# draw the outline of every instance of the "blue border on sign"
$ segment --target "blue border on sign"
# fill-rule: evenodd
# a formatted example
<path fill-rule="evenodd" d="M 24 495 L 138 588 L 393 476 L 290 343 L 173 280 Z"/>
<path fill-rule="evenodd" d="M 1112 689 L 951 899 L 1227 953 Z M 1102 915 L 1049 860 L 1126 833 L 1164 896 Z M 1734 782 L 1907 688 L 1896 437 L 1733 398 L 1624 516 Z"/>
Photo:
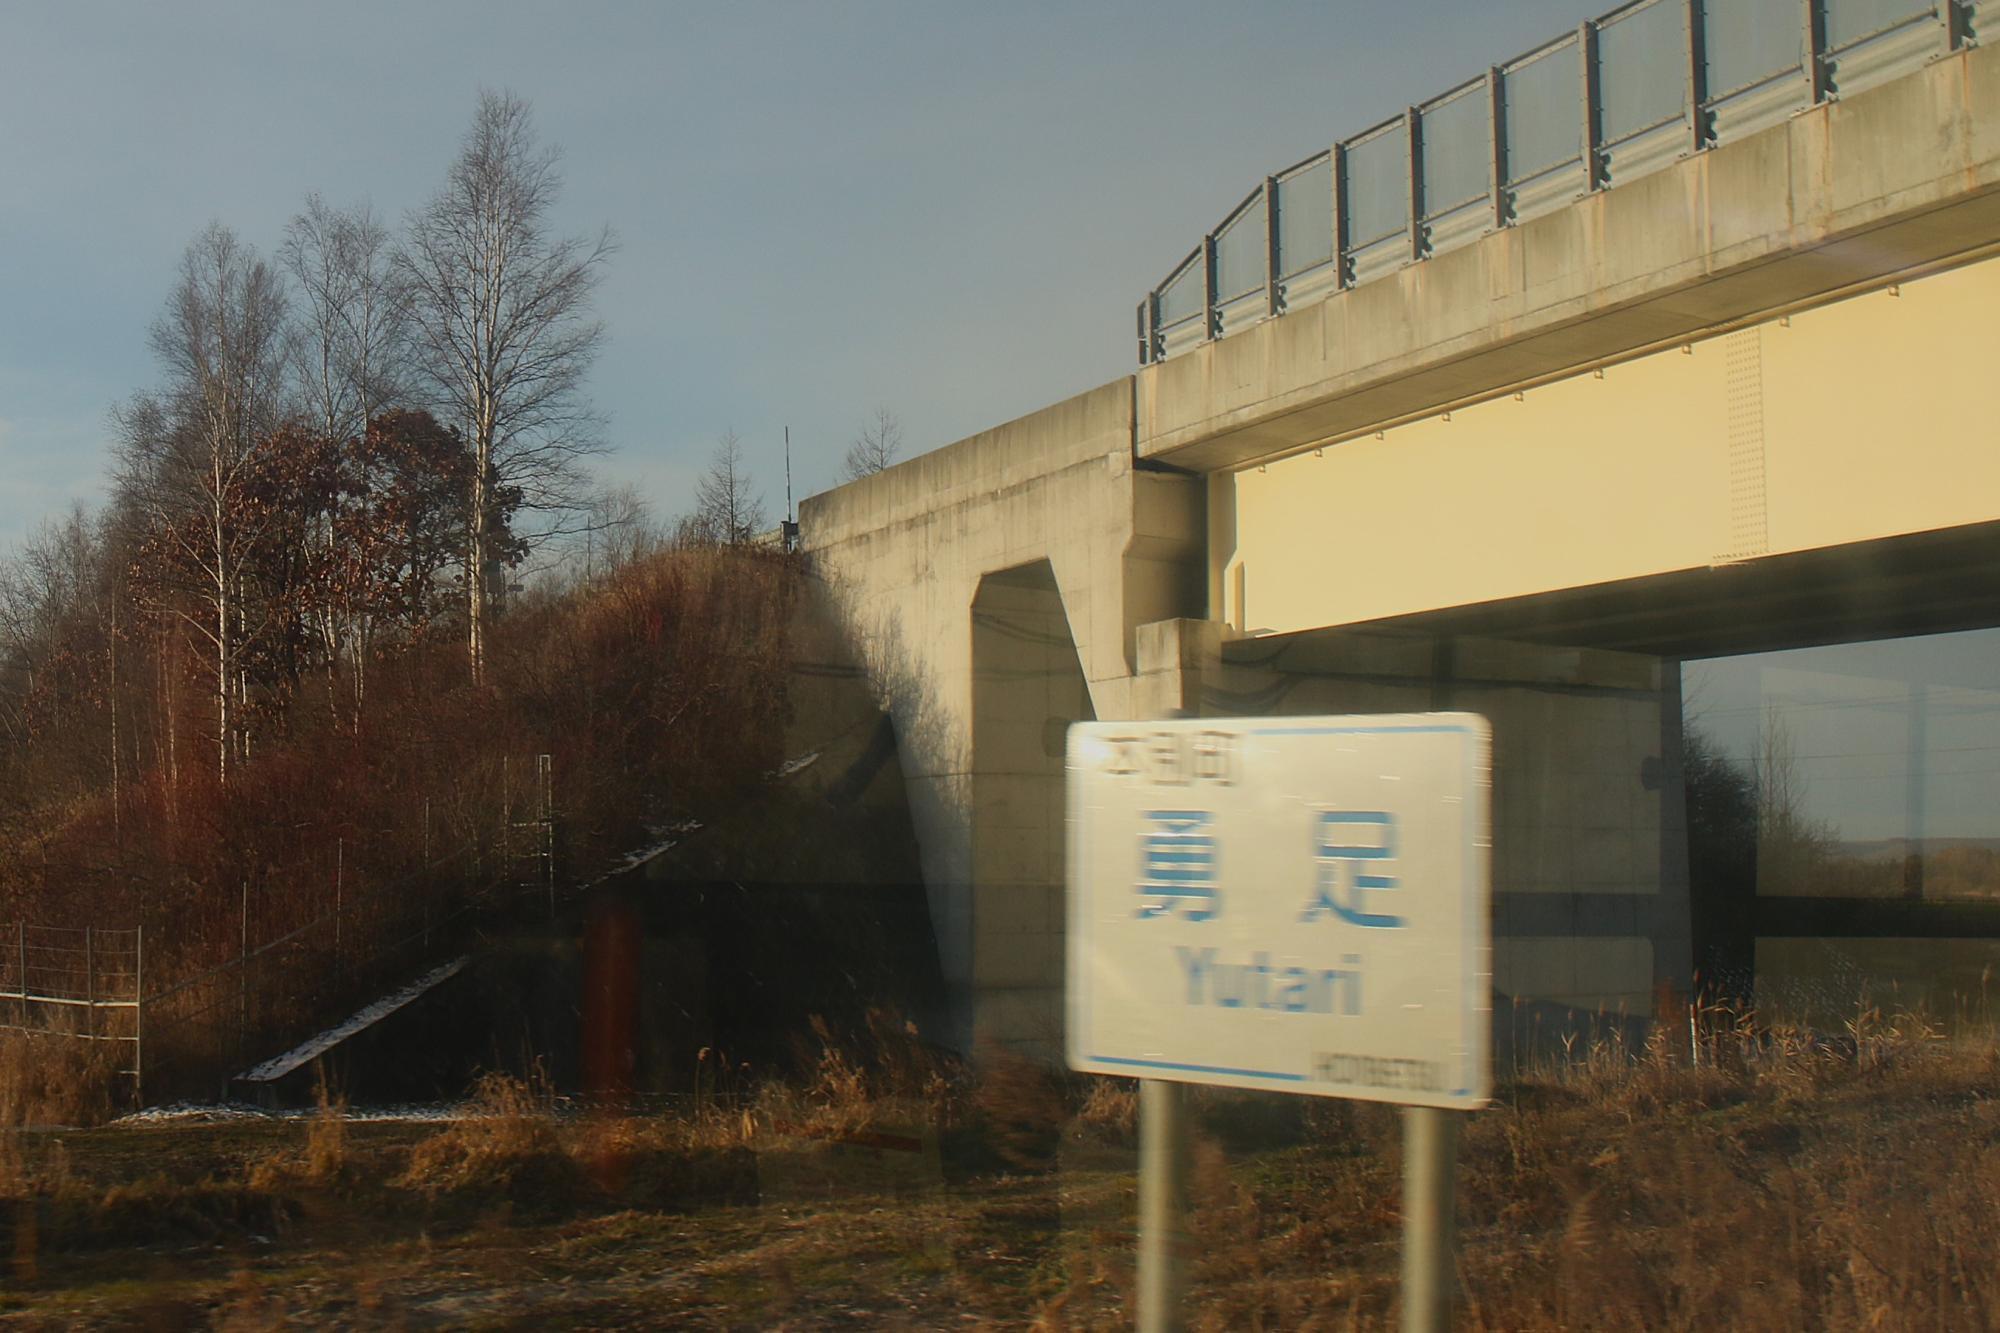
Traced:
<path fill-rule="evenodd" d="M 1088 1059 L 1101 1063 L 1144 1068 L 1255 1078 L 1293 1082 L 1307 1081 L 1303 1074 L 1219 1067 L 1122 1057 L 1092 1055 Z"/>

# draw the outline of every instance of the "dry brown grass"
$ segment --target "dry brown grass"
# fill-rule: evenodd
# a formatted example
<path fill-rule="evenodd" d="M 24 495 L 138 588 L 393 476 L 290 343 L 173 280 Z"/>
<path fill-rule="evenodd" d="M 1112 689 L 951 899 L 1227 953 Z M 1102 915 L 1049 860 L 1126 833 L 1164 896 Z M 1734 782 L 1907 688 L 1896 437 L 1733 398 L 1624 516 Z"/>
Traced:
<path fill-rule="evenodd" d="M 902 1029 L 843 1042 L 821 1026 L 806 1074 L 791 1088 L 748 1087 L 738 1067 L 712 1054 L 705 1098 L 668 1114 L 558 1114 L 542 1086 L 488 1077 L 460 1121 L 437 1130 L 335 1129 L 337 1097 L 309 1122 L 244 1137 L 261 1154 L 287 1134 L 286 1170 L 259 1174 L 192 1161 L 171 1181 L 144 1155 L 126 1158 L 136 1178 L 108 1183 L 85 1134 L 0 1142 L 0 1226 L 49 1282 L 90 1249 L 220 1244 L 208 1309 L 226 1308 L 246 1264 L 268 1288 L 312 1253 L 346 1253 L 444 1301 L 528 1302 L 553 1322 L 746 1325 L 842 1318 L 858 1324 L 930 1326 L 960 1318 L 1064 1328 L 1128 1326 L 1132 1315 L 1134 1087 L 1124 1081 L 1075 1079 L 1026 1060 L 995 1058 L 929 1102 L 921 1051 L 879 1052 Z M 1461 1323 L 1471 1329 L 2000 1328 L 2000 1053 L 1992 1041 L 1947 1041 L 1919 1016 L 1861 1013 L 1849 1032 L 1824 1037 L 1696 1016 L 1692 1039 L 1630 1047 L 1612 1039 L 1553 1052 L 1465 1122 L 1459 1174 Z M 1196 1096 L 1192 1326 L 1206 1328 L 1385 1327 L 1396 1321 L 1400 1214 L 1399 1126 L 1394 1107 L 1211 1090 Z M 347 1316 L 303 1295 L 289 1317 Z M 884 1145 L 895 1135 L 923 1140 L 925 1156 Z M 243 1237 L 275 1237 L 269 1261 Z"/>
<path fill-rule="evenodd" d="M 62 1036 L 0 1033 L 0 1126 L 49 1125 L 84 1126 L 101 1123 L 115 1113 L 114 1100 L 128 1080 L 117 1073 L 130 1050 L 120 1043 L 92 1041 Z"/>
<path fill-rule="evenodd" d="M 531 1084 L 503 1073 L 488 1073 L 479 1079 L 463 1116 L 410 1150 L 407 1167 L 395 1184 L 435 1197 L 444 1193 L 503 1194 L 546 1187 L 565 1199 L 573 1192 L 577 1179 L 576 1168 L 558 1135 L 551 1111 L 551 1099 L 544 1079 Z"/>
<path fill-rule="evenodd" d="M 298 1150 L 280 1149 L 251 1164 L 247 1177 L 251 1187 L 268 1193 L 280 1193 L 299 1186 L 324 1187 L 338 1182 L 346 1173 L 350 1163 L 347 1100 L 331 1091 L 322 1068 L 315 1084 L 316 1110 L 307 1126 L 305 1143 Z"/>

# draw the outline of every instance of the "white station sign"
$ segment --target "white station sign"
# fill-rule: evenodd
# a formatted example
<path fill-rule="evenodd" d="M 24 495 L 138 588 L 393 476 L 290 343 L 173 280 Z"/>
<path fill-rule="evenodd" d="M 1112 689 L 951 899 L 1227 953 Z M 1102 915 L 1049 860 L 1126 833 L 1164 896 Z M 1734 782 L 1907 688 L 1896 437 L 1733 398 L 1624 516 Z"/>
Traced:
<path fill-rule="evenodd" d="M 1483 1105 L 1490 1092 L 1490 728 L 1477 714 L 1437 714 L 1081 723 L 1069 729 L 1067 987 L 1069 1063 L 1083 1071 L 1462 1109 Z"/>

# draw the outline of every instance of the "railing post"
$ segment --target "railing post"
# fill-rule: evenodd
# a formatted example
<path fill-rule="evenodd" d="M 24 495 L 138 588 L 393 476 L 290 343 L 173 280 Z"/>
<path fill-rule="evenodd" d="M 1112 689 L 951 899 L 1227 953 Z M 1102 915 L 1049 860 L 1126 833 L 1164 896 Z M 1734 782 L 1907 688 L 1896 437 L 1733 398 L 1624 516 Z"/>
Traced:
<path fill-rule="evenodd" d="M 1221 335 L 1217 297 L 1216 238 L 1212 232 L 1204 236 L 1203 245 L 1204 294 L 1204 340 L 1211 340 Z"/>
<path fill-rule="evenodd" d="M 1811 104 L 1816 105 L 1827 99 L 1832 89 L 1829 83 L 1826 54 L 1826 36 L 1823 0 L 1801 0 L 1802 9 L 1804 65 L 1809 85 Z"/>
<path fill-rule="evenodd" d="M 1264 185 L 1264 197 L 1266 217 L 1267 299 L 1267 314 L 1274 318 L 1281 313 L 1283 304 L 1280 282 L 1280 254 L 1277 180 L 1274 176 L 1267 176 Z"/>
<path fill-rule="evenodd" d="M 1942 23 L 1947 51 L 1955 52 L 1966 46 L 1970 37 L 1967 9 L 1962 0 L 1939 0 L 1940 19 Z"/>
<path fill-rule="evenodd" d="M 1347 224 L 1344 182 L 1346 151 L 1342 144 L 1336 143 L 1330 147 L 1329 161 L 1331 184 L 1330 208 L 1332 229 L 1332 254 L 1335 267 L 1335 289 L 1344 289 L 1349 285 L 1348 254 L 1349 229 Z"/>
<path fill-rule="evenodd" d="M 1579 25 L 1578 40 L 1581 68 L 1581 106 L 1580 111 L 1581 147 L 1587 191 L 1595 191 L 1601 188 L 1604 178 L 1603 165 L 1600 72 L 1598 53 L 1598 31 L 1595 22 L 1585 21 Z"/>
<path fill-rule="evenodd" d="M 1407 107 L 1405 121 L 1408 173 L 1407 191 L 1409 222 L 1409 256 L 1412 262 L 1424 258 L 1424 243 L 1423 154 L 1420 113 L 1416 107 Z"/>
<path fill-rule="evenodd" d="M 1709 138 L 1705 106 L 1708 97 L 1705 41 L 1704 0 L 1685 0 L 1686 7 L 1687 65 L 1686 92 L 1691 133 L 1691 151 L 1700 151 L 1709 146 Z"/>
<path fill-rule="evenodd" d="M 1151 337 L 1147 316 L 1151 295 L 1139 302 L 1136 311 L 1136 339 L 1138 350 L 1138 364 L 1144 366 L 1150 362 Z"/>
<path fill-rule="evenodd" d="M 1490 222 L 1495 230 L 1506 227 L 1508 219 L 1506 133 L 1506 115 L 1502 72 L 1498 66 L 1490 66 L 1487 75 L 1487 93 L 1489 112 L 1490 144 L 1489 164 L 1490 178 Z"/>

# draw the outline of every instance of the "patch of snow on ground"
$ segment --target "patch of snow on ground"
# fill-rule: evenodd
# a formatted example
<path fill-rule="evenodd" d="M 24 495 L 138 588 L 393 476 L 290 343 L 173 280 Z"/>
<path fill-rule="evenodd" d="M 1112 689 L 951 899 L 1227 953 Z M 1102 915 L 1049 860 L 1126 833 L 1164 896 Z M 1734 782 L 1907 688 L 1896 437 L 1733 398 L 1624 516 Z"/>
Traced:
<path fill-rule="evenodd" d="M 183 1101 L 145 1108 L 114 1120 L 109 1124 L 117 1126 L 193 1124 L 206 1124 L 254 1120 L 267 1120 L 273 1118 L 271 1112 L 245 1104 L 233 1102 L 202 1104 Z"/>

